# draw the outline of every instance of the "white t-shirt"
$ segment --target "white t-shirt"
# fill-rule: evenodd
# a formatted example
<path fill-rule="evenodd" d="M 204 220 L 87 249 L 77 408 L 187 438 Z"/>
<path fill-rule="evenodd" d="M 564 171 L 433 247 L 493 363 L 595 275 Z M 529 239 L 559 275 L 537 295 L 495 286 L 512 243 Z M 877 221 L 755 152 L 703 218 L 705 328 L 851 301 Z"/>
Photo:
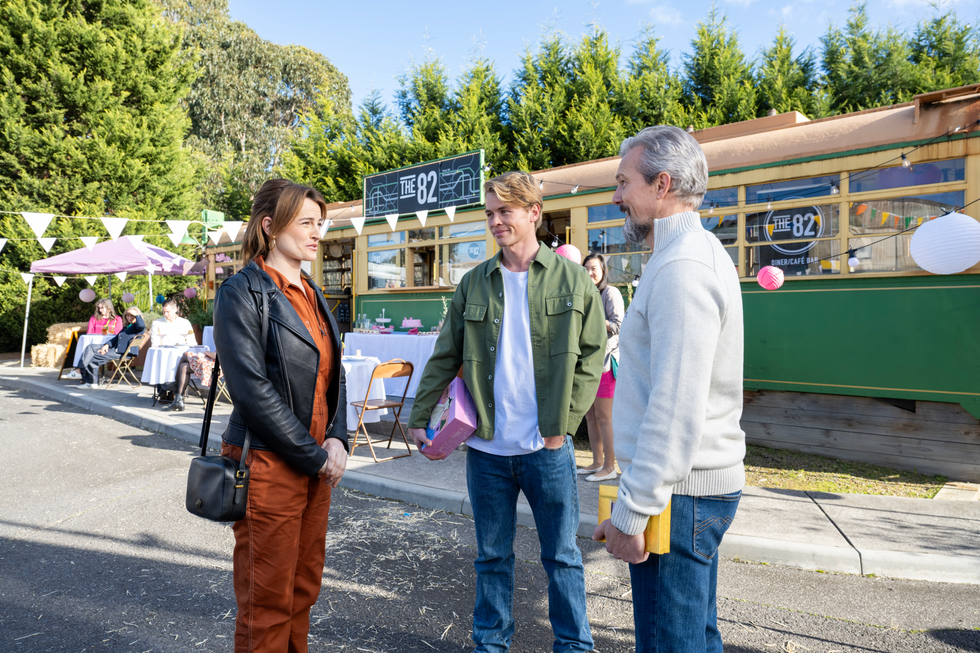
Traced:
<path fill-rule="evenodd" d="M 500 266 L 504 287 L 504 309 L 498 338 L 493 383 L 495 411 L 493 440 L 488 440 L 475 436 L 468 438 L 467 445 L 480 451 L 503 456 L 511 456 L 531 453 L 542 448 L 544 443 L 539 431 L 533 359 L 530 335 L 530 323 L 527 288 L 528 272 L 513 273 Z"/>
<path fill-rule="evenodd" d="M 156 319 L 151 325 L 151 346 L 155 347 L 160 346 L 196 345 L 196 341 L 191 323 L 186 318 L 176 317 L 172 323 L 163 318 Z"/>

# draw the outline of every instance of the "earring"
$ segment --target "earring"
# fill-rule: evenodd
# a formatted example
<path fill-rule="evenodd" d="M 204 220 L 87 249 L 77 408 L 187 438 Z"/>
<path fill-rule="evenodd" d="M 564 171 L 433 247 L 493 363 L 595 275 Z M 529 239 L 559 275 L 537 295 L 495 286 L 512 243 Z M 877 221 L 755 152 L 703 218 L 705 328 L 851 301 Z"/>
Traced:
<path fill-rule="evenodd" d="M 275 238 L 272 238 L 271 241 L 270 247 L 270 251 L 274 249 L 276 245 Z"/>

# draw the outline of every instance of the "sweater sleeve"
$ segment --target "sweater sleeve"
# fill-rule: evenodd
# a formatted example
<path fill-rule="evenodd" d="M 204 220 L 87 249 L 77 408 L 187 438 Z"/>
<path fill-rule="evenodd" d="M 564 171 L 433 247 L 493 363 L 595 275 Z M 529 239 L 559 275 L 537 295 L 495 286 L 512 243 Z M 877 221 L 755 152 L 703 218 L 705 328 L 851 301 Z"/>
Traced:
<path fill-rule="evenodd" d="M 688 260 L 681 260 L 666 265 L 656 277 L 648 300 L 631 319 L 643 318 L 649 323 L 650 351 L 649 369 L 651 393 L 642 415 L 637 415 L 636 449 L 632 459 L 622 475 L 612 522 L 623 533 L 634 535 L 644 531 L 649 516 L 662 513 L 671 498 L 673 486 L 688 477 L 701 444 L 714 358 L 724 312 L 724 296 L 713 272 L 703 264 Z"/>
<path fill-rule="evenodd" d="M 89 320 L 87 330 L 87 334 L 100 334 L 101 332 L 97 325 L 97 321 L 94 315 Z"/>

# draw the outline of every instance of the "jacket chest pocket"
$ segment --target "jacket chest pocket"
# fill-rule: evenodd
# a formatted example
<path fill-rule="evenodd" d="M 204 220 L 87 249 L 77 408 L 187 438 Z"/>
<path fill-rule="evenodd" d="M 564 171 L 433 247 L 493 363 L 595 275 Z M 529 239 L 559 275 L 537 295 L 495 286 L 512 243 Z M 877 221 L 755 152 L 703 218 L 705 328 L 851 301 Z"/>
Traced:
<path fill-rule="evenodd" d="M 579 339 L 582 326 L 582 319 L 584 312 L 584 300 L 582 296 L 573 294 L 548 297 L 544 300 L 547 318 L 547 326 L 552 354 L 572 353 L 580 355 Z"/>
<path fill-rule="evenodd" d="M 463 314 L 464 322 L 464 330 L 463 359 L 478 362 L 482 361 L 484 345 L 486 334 L 486 323 L 487 305 L 467 303 Z"/>

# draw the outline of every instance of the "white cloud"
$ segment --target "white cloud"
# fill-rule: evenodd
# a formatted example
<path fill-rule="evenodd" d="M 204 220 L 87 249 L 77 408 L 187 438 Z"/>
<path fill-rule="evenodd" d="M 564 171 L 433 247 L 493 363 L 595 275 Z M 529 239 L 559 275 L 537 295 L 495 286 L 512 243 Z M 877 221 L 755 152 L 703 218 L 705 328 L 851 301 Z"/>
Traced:
<path fill-rule="evenodd" d="M 672 7 L 664 5 L 658 5 L 650 9 L 650 15 L 655 25 L 660 25 L 679 26 L 685 22 L 680 11 Z"/>
<path fill-rule="evenodd" d="M 741 7 L 745 8 L 752 4 L 756 0 L 726 0 L 726 3 L 729 4 L 737 5 Z"/>

